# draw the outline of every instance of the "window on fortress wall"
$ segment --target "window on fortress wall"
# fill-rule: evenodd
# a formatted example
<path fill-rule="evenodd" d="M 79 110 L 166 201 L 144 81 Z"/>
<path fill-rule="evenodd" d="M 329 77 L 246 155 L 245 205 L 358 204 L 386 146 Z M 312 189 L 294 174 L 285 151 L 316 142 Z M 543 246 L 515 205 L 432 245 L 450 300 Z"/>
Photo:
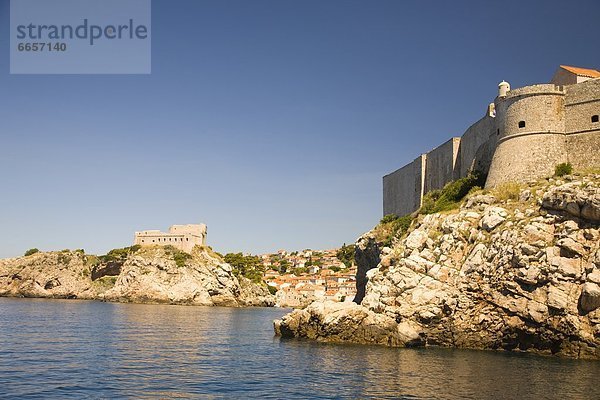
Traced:
<path fill-rule="evenodd" d="M 591 118 L 591 122 L 594 123 L 600 122 L 599 121 L 599 115 L 593 115 Z"/>
<path fill-rule="evenodd" d="M 518 126 L 520 128 L 525 128 L 526 124 L 525 121 L 519 121 Z"/>

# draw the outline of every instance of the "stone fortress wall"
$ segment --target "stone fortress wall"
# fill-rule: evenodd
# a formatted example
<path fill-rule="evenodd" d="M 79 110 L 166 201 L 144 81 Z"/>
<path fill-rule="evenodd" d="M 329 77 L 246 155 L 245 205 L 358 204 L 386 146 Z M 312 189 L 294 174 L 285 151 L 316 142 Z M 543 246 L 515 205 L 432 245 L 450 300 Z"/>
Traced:
<path fill-rule="evenodd" d="M 383 177 L 383 199 L 384 215 L 392 214 L 403 215 L 409 214 L 420 207 L 423 194 L 425 176 L 424 176 L 426 161 L 426 154 L 423 154 L 411 163 L 401 168 L 394 172 Z"/>
<path fill-rule="evenodd" d="M 487 173 L 491 160 L 492 152 L 496 139 L 494 134 L 494 119 L 490 115 L 486 115 L 468 129 L 462 137 L 455 137 L 428 153 L 421 155 L 411 163 L 390 174 L 383 177 L 383 199 L 384 215 L 393 214 L 402 216 L 416 211 L 421 205 L 423 195 L 430 191 L 443 188 L 448 182 L 468 175 L 472 171 L 477 170 Z"/>
<path fill-rule="evenodd" d="M 576 169 L 581 169 L 592 168 L 600 166 L 600 122 L 598 121 L 600 114 L 600 79 L 594 79 L 575 85 L 566 87 L 566 99 L 565 103 L 566 115 L 565 124 L 567 139 L 567 153 L 568 161 L 571 162 Z"/>
<path fill-rule="evenodd" d="M 192 249 L 197 245 L 201 246 L 205 245 L 207 233 L 207 226 L 204 224 L 189 224 L 187 225 L 174 225 L 170 227 L 168 232 L 162 232 L 159 230 L 150 230 L 135 232 L 134 241 L 134 245 L 148 246 L 155 245 L 165 246 L 170 245 L 180 250 L 191 253 Z"/>
<path fill-rule="evenodd" d="M 485 116 L 474 124 L 460 137 L 455 137 L 428 153 L 424 154 L 408 165 L 383 177 L 383 215 L 394 214 L 402 216 L 415 211 L 421 206 L 423 195 L 432 190 L 439 189 L 453 180 L 467 176 L 471 171 L 479 171 L 488 175 L 486 183 L 487 189 L 509 181 L 521 182 L 552 175 L 557 164 L 569 161 L 578 170 L 600 166 L 600 124 L 597 119 L 600 114 L 600 71 L 561 66 L 550 84 L 538 84 L 511 90 L 509 83 L 503 82 L 499 85 L 499 95 L 488 107 Z"/>

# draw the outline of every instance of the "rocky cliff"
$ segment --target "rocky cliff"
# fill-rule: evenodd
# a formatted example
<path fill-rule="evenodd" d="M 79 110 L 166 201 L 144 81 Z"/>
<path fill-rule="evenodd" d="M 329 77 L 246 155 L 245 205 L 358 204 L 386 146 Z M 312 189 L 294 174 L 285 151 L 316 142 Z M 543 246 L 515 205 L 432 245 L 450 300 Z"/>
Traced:
<path fill-rule="evenodd" d="M 196 247 L 190 255 L 168 248 L 157 246 L 125 249 L 100 257 L 87 255 L 82 251 L 70 251 L 39 253 L 20 258 L 0 260 L 0 296 L 63 298 L 96 299 L 123 302 L 158 303 L 214 306 L 273 306 L 274 299 L 265 287 L 255 284 L 243 277 L 237 278 L 233 273 L 232 267 L 208 248 Z"/>
<path fill-rule="evenodd" d="M 304 337 L 323 341 L 373 343 L 395 346 L 419 346 L 434 345 L 465 348 L 518 350 L 583 358 L 600 358 L 600 174 L 544 180 L 515 189 L 500 188 L 494 192 L 474 194 L 467 199 L 458 210 L 418 216 L 406 234 L 392 241 L 392 246 L 380 248 L 378 265 L 367 272 L 366 293 L 360 304 L 314 303 L 304 310 L 297 310 L 274 323 L 276 334 L 288 337 Z M 359 240 L 358 247 L 369 238 Z"/>

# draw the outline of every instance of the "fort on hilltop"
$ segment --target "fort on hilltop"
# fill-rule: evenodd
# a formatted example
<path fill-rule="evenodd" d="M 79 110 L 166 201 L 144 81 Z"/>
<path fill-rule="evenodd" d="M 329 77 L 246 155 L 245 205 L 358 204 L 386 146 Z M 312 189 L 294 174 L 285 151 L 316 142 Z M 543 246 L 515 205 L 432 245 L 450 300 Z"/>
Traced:
<path fill-rule="evenodd" d="M 383 214 L 406 215 L 419 209 L 424 195 L 430 191 L 443 188 L 449 182 L 467 176 L 470 172 L 477 171 L 487 175 L 485 188 L 491 188 L 506 182 L 523 182 L 552 175 L 557 164 L 568 162 L 576 169 L 586 169 L 600 166 L 600 71 L 561 65 L 555 74 L 550 83 L 527 86 L 511 90 L 509 83 L 502 81 L 499 85 L 498 97 L 488 106 L 484 117 L 469 127 L 461 137 L 455 137 L 394 172 L 383 177 Z"/>
<path fill-rule="evenodd" d="M 188 224 L 186 225 L 174 225 L 170 227 L 168 233 L 162 232 L 159 230 L 150 230 L 135 232 L 134 245 L 148 246 L 149 245 L 158 245 L 165 246 L 170 245 L 180 250 L 190 253 L 195 245 L 204 246 L 207 234 L 207 226 L 204 224 Z"/>

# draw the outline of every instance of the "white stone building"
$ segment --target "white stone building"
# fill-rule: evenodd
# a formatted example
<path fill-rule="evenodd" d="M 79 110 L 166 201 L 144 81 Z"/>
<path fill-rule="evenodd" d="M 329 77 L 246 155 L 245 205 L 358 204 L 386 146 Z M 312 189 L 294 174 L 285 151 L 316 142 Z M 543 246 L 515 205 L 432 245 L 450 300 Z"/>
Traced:
<path fill-rule="evenodd" d="M 204 224 L 188 224 L 186 225 L 174 225 L 170 227 L 168 233 L 162 232 L 158 230 L 148 230 L 135 232 L 134 245 L 148 246 L 151 245 L 158 245 L 165 246 L 170 245 L 180 250 L 190 253 L 195 245 L 204 246 L 207 234 L 207 226 Z"/>

